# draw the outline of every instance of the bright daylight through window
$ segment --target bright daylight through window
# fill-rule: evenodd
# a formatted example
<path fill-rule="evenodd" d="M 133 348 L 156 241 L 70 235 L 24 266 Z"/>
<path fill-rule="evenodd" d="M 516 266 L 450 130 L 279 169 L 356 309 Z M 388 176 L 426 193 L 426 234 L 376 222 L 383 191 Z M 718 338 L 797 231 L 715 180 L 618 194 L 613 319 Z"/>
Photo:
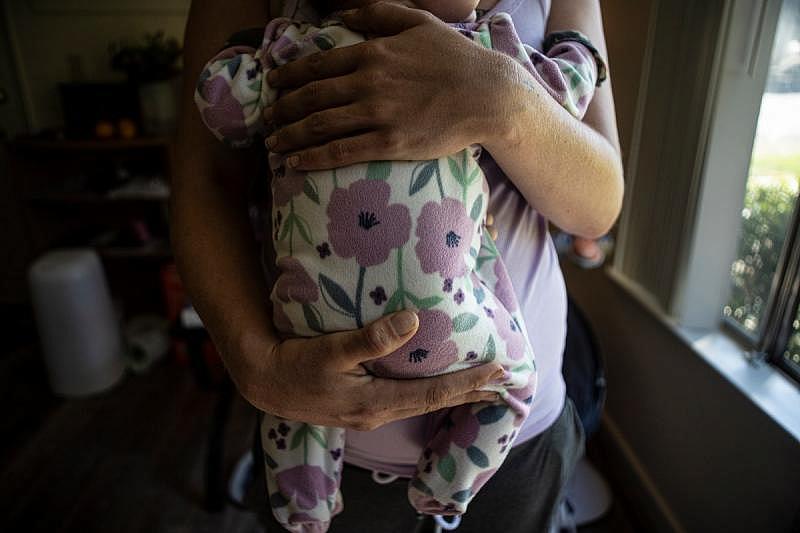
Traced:
<path fill-rule="evenodd" d="M 781 12 L 769 69 L 768 79 L 762 100 L 742 211 L 741 228 L 737 257 L 731 267 L 732 291 L 730 299 L 722 313 L 755 339 L 762 335 L 775 275 L 778 271 L 783 247 L 792 229 L 792 215 L 798 203 L 798 191 L 800 183 L 800 0 L 785 0 Z M 800 315 L 797 309 L 787 345 L 779 354 L 788 370 L 800 371 Z"/>

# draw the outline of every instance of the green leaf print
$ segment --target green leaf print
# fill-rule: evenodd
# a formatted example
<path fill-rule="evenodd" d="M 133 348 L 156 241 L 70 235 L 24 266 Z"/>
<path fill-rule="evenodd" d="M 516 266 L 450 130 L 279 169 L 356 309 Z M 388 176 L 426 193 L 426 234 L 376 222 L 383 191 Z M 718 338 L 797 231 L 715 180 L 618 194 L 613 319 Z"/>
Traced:
<path fill-rule="evenodd" d="M 302 305 L 303 313 L 308 326 L 311 330 L 320 333 L 325 333 L 321 313 L 312 305 L 307 303 Z"/>
<path fill-rule="evenodd" d="M 406 292 L 406 296 L 412 301 L 412 303 L 420 309 L 428 309 L 440 303 L 444 299 L 441 297 L 436 295 L 424 298 L 418 298 L 409 292 Z"/>
<path fill-rule="evenodd" d="M 471 489 L 465 489 L 452 494 L 451 498 L 456 501 L 460 503 L 466 502 L 470 498 L 471 494 Z"/>
<path fill-rule="evenodd" d="M 423 481 L 416 477 L 411 480 L 410 485 L 414 488 L 422 492 L 427 495 L 432 496 L 433 492 Z"/>
<path fill-rule="evenodd" d="M 398 289 L 389 299 L 386 304 L 383 314 L 384 316 L 392 313 L 402 308 L 404 292 Z"/>
<path fill-rule="evenodd" d="M 283 223 L 278 240 L 283 241 L 289 234 L 294 224 L 294 214 L 290 213 L 286 218 Z"/>
<path fill-rule="evenodd" d="M 471 208 L 470 215 L 473 221 L 477 222 L 481 212 L 483 201 L 483 196 L 484 195 L 480 194 L 473 203 Z M 473 249 L 471 248 L 470 253 Z"/>
<path fill-rule="evenodd" d="M 451 173 L 459 184 L 464 185 L 464 178 L 463 173 L 456 160 L 452 157 L 448 157 L 448 162 Z"/>
<path fill-rule="evenodd" d="M 322 447 L 327 449 L 327 444 L 326 440 L 323 435 L 318 428 L 312 426 L 308 426 L 308 432 L 315 441 Z"/>
<path fill-rule="evenodd" d="M 373 161 L 368 164 L 367 171 L 367 179 L 372 180 L 385 180 L 389 177 L 391 169 L 391 161 Z"/>
<path fill-rule="evenodd" d="M 230 79 L 233 79 L 240 66 L 242 57 L 239 55 L 237 55 L 230 60 L 226 62 L 226 67 L 228 71 Z"/>
<path fill-rule="evenodd" d="M 488 425 L 501 420 L 508 410 L 507 405 L 502 404 L 498 405 L 491 405 L 482 409 L 476 413 L 476 417 L 481 425 Z"/>
<path fill-rule="evenodd" d="M 488 261 L 491 261 L 497 258 L 493 256 L 479 256 L 476 260 L 476 270 L 480 270 L 484 264 Z"/>
<path fill-rule="evenodd" d="M 341 312 L 351 317 L 355 316 L 356 308 L 352 300 L 342 287 L 336 282 L 324 275 L 320 273 L 318 279 L 320 288 L 322 289 L 321 293 L 327 305 L 332 309 Z M 331 301 L 338 306 L 334 308 Z"/>
<path fill-rule="evenodd" d="M 456 473 L 456 464 L 455 460 L 452 455 L 449 453 L 441 458 L 437 466 L 437 470 L 443 479 L 450 483 L 454 478 Z"/>
<path fill-rule="evenodd" d="M 483 358 L 485 362 L 489 362 L 494 360 L 496 355 L 496 348 L 494 338 L 490 333 L 484 352 L 484 358 Z"/>
<path fill-rule="evenodd" d="M 467 184 L 470 185 L 475 181 L 479 174 L 479 168 L 476 164 L 476 166 L 470 174 L 467 180 Z"/>
<path fill-rule="evenodd" d="M 248 89 L 253 92 L 257 92 L 256 93 L 260 92 L 262 84 L 261 80 L 256 80 L 248 85 Z"/>
<path fill-rule="evenodd" d="M 312 244 L 312 236 L 311 232 L 310 227 L 306 221 L 300 216 L 295 214 L 294 219 L 296 225 L 302 238 L 310 245 Z"/>
<path fill-rule="evenodd" d="M 298 428 L 293 435 L 292 440 L 290 446 L 290 450 L 296 449 L 305 439 L 305 437 L 308 426 L 307 424 L 304 424 Z"/>
<path fill-rule="evenodd" d="M 469 458 L 475 465 L 482 468 L 486 468 L 489 466 L 489 462 L 488 458 L 484 452 L 477 447 L 473 445 L 468 447 L 466 451 Z"/>
<path fill-rule="evenodd" d="M 316 184 L 310 176 L 307 176 L 303 187 L 303 191 L 306 196 L 315 203 L 319 205 L 320 203 L 318 191 Z"/>
<path fill-rule="evenodd" d="M 313 41 L 316 46 L 321 50 L 329 50 L 335 47 L 335 42 L 330 36 L 325 34 L 319 33 L 313 37 Z"/>
<path fill-rule="evenodd" d="M 524 363 L 512 369 L 511 368 L 511 372 L 516 373 L 524 371 L 533 370 L 532 366 L 527 363 Z"/>
<path fill-rule="evenodd" d="M 278 465 L 274 459 L 266 452 L 263 452 L 264 460 L 267 467 L 274 470 Z"/>
<path fill-rule="evenodd" d="M 427 162 L 423 162 L 417 165 L 412 172 L 412 178 L 409 187 L 409 195 L 413 195 L 426 186 L 434 175 L 438 168 L 438 161 L 436 160 Z"/>
<path fill-rule="evenodd" d="M 474 327 L 478 320 L 478 316 L 474 314 L 470 313 L 462 313 L 453 318 L 453 330 L 456 332 L 464 332 L 469 330 Z"/>

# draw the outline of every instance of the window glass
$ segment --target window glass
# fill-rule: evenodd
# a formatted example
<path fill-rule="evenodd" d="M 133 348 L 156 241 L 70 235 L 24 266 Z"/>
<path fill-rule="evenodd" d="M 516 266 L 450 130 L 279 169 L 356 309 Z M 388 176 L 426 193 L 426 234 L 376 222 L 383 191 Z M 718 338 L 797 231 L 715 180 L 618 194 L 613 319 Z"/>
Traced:
<path fill-rule="evenodd" d="M 798 180 L 800 176 L 800 0 L 785 0 L 781 11 L 765 90 L 762 99 L 746 188 L 737 256 L 731 267 L 732 295 L 722 313 L 755 337 L 760 333 L 773 281 L 790 221 L 798 196 Z M 800 351 L 800 334 L 797 346 Z"/>

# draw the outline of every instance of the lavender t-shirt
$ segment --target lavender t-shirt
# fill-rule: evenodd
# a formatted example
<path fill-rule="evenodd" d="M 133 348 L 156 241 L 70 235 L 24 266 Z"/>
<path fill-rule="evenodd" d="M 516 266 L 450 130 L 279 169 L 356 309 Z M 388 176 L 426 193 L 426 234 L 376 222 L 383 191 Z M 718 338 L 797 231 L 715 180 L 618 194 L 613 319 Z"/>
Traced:
<path fill-rule="evenodd" d="M 566 290 L 554 247 L 548 232 L 546 219 L 530 206 L 485 149 L 479 162 L 487 178 L 490 188 L 488 212 L 493 213 L 498 234 L 496 245 L 506 265 L 522 311 L 536 358 L 538 374 L 538 388 L 528 417 L 520 430 L 515 446 L 545 431 L 558 417 L 565 402 L 565 385 L 561 372 L 562 356 L 566 331 Z M 375 471 L 411 477 L 430 431 L 434 426 L 434 414 L 393 422 L 370 432 L 346 431 L 345 462 Z M 540 50 L 550 7 L 550 0 L 500 0 L 495 7 L 479 17 L 502 11 L 510 14 L 521 41 Z M 314 20 L 313 11 L 304 0 L 287 0 L 284 4 L 284 16 Z"/>

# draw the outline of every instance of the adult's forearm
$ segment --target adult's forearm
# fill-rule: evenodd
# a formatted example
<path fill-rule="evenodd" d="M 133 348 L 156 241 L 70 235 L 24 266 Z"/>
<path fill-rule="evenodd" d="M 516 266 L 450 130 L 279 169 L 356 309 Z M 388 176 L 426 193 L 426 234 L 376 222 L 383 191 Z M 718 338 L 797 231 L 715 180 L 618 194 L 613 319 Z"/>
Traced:
<path fill-rule="evenodd" d="M 607 232 L 620 211 L 623 192 L 623 180 L 610 76 L 595 93 L 582 122 L 577 121 L 558 105 L 517 65 L 505 58 L 501 58 L 504 63 L 498 70 L 501 74 L 497 85 L 505 103 L 496 115 L 499 126 L 490 130 L 494 135 L 484 144 L 525 197 L 534 207 L 564 230 L 586 237 L 595 237 Z M 607 57 L 600 7 L 598 0 L 553 0 L 546 31 L 578 30 L 588 36 L 603 57 Z"/>
<path fill-rule="evenodd" d="M 596 237 L 605 233 L 613 224 L 620 210 L 623 189 L 622 170 L 618 150 L 609 140 L 587 124 L 577 120 L 558 104 L 515 62 L 506 58 L 495 58 L 505 63 L 505 83 L 497 84 L 506 96 L 498 118 L 497 134 L 482 143 L 530 204 L 544 216 L 567 232 L 587 237 Z"/>
<path fill-rule="evenodd" d="M 258 248 L 249 225 L 246 196 L 248 180 L 258 168 L 256 151 L 233 151 L 212 137 L 202 123 L 192 99 L 195 82 L 206 60 L 213 55 L 228 35 L 259 17 L 266 17 L 260 2 L 238 2 L 237 10 L 230 12 L 217 1 L 193 1 L 185 38 L 184 82 L 181 101 L 181 116 L 176 151 L 176 167 L 173 182 L 170 214 L 172 243 L 178 267 L 191 299 L 235 380 L 258 370 L 257 361 L 247 361 L 244 354 L 254 354 L 253 346 L 268 346 L 277 340 L 267 308 L 268 297 L 259 264 Z"/>
<path fill-rule="evenodd" d="M 276 340 L 266 305 L 269 300 L 259 265 L 258 248 L 249 225 L 245 195 L 246 189 L 233 165 L 223 172 L 213 166 L 205 166 L 206 158 L 191 155 L 218 148 L 193 139 L 194 134 L 181 135 L 177 151 L 179 160 L 170 214 L 172 241 L 178 267 L 191 299 L 234 378 L 250 371 L 253 362 L 236 359 L 243 354 L 252 352 L 242 348 L 249 343 L 260 343 L 266 345 Z M 244 174 L 253 169 L 241 168 Z M 255 334 L 262 338 L 252 338 Z"/>

